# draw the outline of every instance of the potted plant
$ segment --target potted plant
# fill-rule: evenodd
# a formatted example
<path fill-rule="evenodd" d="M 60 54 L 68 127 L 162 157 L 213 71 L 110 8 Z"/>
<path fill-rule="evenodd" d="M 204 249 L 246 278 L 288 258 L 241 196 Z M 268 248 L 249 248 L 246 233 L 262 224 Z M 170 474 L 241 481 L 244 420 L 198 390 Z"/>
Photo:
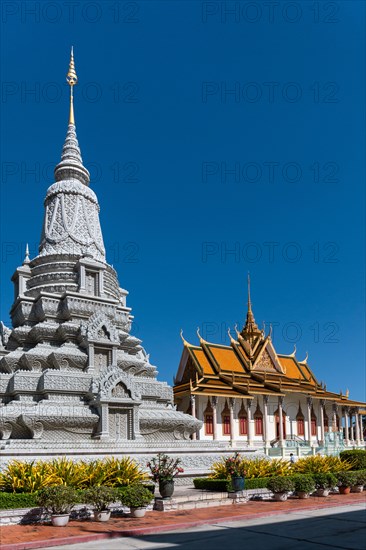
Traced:
<path fill-rule="evenodd" d="M 293 479 L 290 477 L 285 477 L 279 476 L 270 478 L 267 484 L 267 488 L 274 493 L 274 499 L 277 501 L 283 501 L 287 500 L 288 494 L 289 492 L 294 491 L 295 487 Z"/>
<path fill-rule="evenodd" d="M 114 488 L 105 486 L 95 486 L 88 489 L 84 491 L 84 496 L 86 503 L 92 505 L 94 509 L 94 520 L 104 522 L 110 520 L 111 511 L 109 508 L 110 504 L 119 500 L 119 496 L 117 492 Z"/>
<path fill-rule="evenodd" d="M 366 486 L 366 470 L 360 470 L 354 472 L 355 476 L 354 482 L 352 486 L 351 487 L 351 492 L 355 493 L 359 493 L 363 491 L 364 487 L 365 484 Z"/>
<path fill-rule="evenodd" d="M 39 492 L 37 498 L 37 502 L 39 506 L 45 509 L 47 513 L 51 514 L 51 521 L 53 526 L 64 526 L 68 524 L 71 510 L 77 501 L 78 496 L 75 490 L 70 487 L 62 485 L 58 485 L 56 486 L 46 487 Z"/>
<path fill-rule="evenodd" d="M 337 473 L 337 484 L 339 488 L 339 493 L 342 494 L 349 494 L 351 490 L 351 486 L 356 484 L 355 482 L 356 480 L 354 472 L 346 471 L 342 471 Z"/>
<path fill-rule="evenodd" d="M 144 517 L 148 505 L 154 498 L 152 493 L 149 488 L 148 488 L 141 483 L 133 483 L 125 488 L 121 493 L 120 498 L 122 504 L 130 508 L 131 514 L 132 517 L 139 518 Z"/>
<path fill-rule="evenodd" d="M 330 490 L 337 485 L 337 479 L 335 475 L 331 473 L 319 473 L 313 475 L 314 480 L 316 489 L 317 489 L 316 494 L 320 497 L 325 497 L 329 496 Z"/>
<path fill-rule="evenodd" d="M 163 499 L 164 498 L 170 498 L 174 492 L 174 479 L 179 473 L 183 473 L 185 471 L 178 465 L 181 463 L 181 459 L 174 459 L 163 453 L 159 453 L 157 457 L 152 458 L 150 462 L 147 463 L 147 467 L 150 469 L 154 481 L 159 483 L 159 491 Z"/>
<path fill-rule="evenodd" d="M 309 498 L 310 494 L 315 490 L 315 484 L 314 479 L 312 475 L 302 475 L 301 474 L 292 476 L 295 486 L 295 490 L 298 498 L 303 499 Z"/>
<path fill-rule="evenodd" d="M 245 472 L 242 467 L 242 461 L 239 453 L 235 453 L 234 457 L 230 457 L 225 460 L 225 467 L 227 472 L 231 477 L 232 487 L 235 492 L 242 491 L 244 490 L 245 482 Z"/>

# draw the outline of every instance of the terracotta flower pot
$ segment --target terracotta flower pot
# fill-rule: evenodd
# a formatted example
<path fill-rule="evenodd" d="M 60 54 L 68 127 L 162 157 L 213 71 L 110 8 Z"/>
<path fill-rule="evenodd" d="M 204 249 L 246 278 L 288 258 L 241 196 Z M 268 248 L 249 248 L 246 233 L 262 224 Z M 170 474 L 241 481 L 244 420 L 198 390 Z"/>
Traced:
<path fill-rule="evenodd" d="M 328 488 L 326 489 L 322 488 L 318 488 L 316 492 L 316 495 L 319 497 L 328 497 L 330 492 L 330 489 Z"/>
<path fill-rule="evenodd" d="M 344 486 L 340 486 L 339 489 L 339 493 L 343 495 L 348 494 L 350 493 L 351 489 L 351 488 L 349 485 L 348 487 Z"/>
<path fill-rule="evenodd" d="M 351 492 L 354 493 L 359 493 L 363 492 L 364 488 L 364 486 L 362 485 L 356 485 L 351 487 Z"/>
<path fill-rule="evenodd" d="M 146 507 L 131 507 L 130 509 L 131 515 L 132 517 L 137 518 L 141 518 L 145 516 L 146 512 Z"/>
<path fill-rule="evenodd" d="M 298 491 L 297 494 L 298 498 L 301 499 L 305 499 L 309 498 L 310 494 L 304 491 Z"/>
<path fill-rule="evenodd" d="M 70 517 L 69 514 L 52 514 L 51 517 L 51 521 L 53 526 L 55 526 L 62 527 L 67 525 Z"/>
<path fill-rule="evenodd" d="M 99 511 L 95 510 L 94 513 L 94 520 L 97 521 L 101 522 L 105 522 L 109 520 L 111 515 L 111 510 L 107 510 Z"/>
<path fill-rule="evenodd" d="M 288 493 L 286 492 L 283 492 L 279 493 L 274 493 L 274 500 L 277 501 L 282 501 L 280 502 L 286 501 L 288 497 Z"/>

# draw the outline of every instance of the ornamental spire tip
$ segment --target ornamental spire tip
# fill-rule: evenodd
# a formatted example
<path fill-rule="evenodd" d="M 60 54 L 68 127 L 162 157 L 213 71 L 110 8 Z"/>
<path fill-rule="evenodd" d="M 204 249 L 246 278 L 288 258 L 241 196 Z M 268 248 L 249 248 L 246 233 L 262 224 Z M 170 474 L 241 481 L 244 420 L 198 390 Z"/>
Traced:
<path fill-rule="evenodd" d="M 70 107 L 69 120 L 69 124 L 75 124 L 74 114 L 73 97 L 73 86 L 77 84 L 78 78 L 75 69 L 74 57 L 73 50 L 73 45 L 71 49 L 69 68 L 68 72 L 66 76 L 66 80 L 70 87 Z"/>

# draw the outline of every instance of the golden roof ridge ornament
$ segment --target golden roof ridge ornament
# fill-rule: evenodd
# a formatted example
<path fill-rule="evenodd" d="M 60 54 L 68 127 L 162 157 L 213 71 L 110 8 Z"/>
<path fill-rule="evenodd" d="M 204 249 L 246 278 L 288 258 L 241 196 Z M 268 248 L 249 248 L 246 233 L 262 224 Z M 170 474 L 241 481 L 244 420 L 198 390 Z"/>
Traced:
<path fill-rule="evenodd" d="M 68 72 L 66 76 L 66 80 L 70 88 L 70 105 L 69 120 L 69 124 L 75 125 L 74 111 L 73 100 L 73 87 L 78 83 L 78 78 L 75 69 L 74 55 L 73 50 L 73 45 L 71 49 L 69 68 Z"/>
<path fill-rule="evenodd" d="M 250 280 L 250 274 L 248 271 L 247 280 L 248 296 L 247 309 L 246 322 L 241 332 L 241 336 L 246 337 L 246 339 L 252 340 L 256 338 L 261 335 L 262 335 L 262 331 L 258 327 L 255 320 L 252 309 L 251 297 Z"/>

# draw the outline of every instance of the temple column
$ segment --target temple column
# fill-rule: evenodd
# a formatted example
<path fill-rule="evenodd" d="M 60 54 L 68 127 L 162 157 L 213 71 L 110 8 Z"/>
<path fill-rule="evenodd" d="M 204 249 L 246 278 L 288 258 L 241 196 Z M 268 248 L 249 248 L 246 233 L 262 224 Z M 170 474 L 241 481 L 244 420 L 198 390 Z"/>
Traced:
<path fill-rule="evenodd" d="M 267 395 L 263 395 L 263 401 L 264 421 L 264 438 L 265 446 L 266 448 L 270 446 L 269 430 L 268 419 L 268 401 L 269 399 Z"/>
<path fill-rule="evenodd" d="M 348 446 L 349 446 L 350 443 L 349 438 L 349 421 L 348 408 L 344 408 L 345 429 L 345 445 Z"/>
<path fill-rule="evenodd" d="M 307 433 L 309 444 L 310 446 L 311 444 L 312 439 L 311 430 L 311 414 L 312 402 L 312 398 L 309 396 L 307 399 L 307 424 L 308 424 L 307 428 L 308 428 Z"/>
<path fill-rule="evenodd" d="M 332 412 L 333 410 L 332 419 L 332 432 L 336 432 L 338 431 L 337 424 L 337 420 L 338 406 L 335 402 L 333 405 Z"/>
<path fill-rule="evenodd" d="M 109 437 L 109 410 L 108 403 L 104 402 L 103 402 L 99 404 L 100 417 L 99 430 L 97 436 L 100 439 L 108 439 Z"/>
<path fill-rule="evenodd" d="M 320 429 L 321 433 L 320 440 L 321 438 L 321 443 L 324 444 L 325 436 L 324 417 L 324 412 L 325 402 L 326 401 L 322 400 L 320 402 Z"/>
<path fill-rule="evenodd" d="M 253 401 L 253 399 L 248 399 L 247 402 L 247 408 L 248 428 L 248 442 L 249 446 L 253 446 L 253 430 L 252 413 L 251 409 Z"/>
<path fill-rule="evenodd" d="M 360 435 L 359 422 L 359 418 L 358 409 L 355 409 L 355 420 L 356 438 L 356 445 L 359 446 L 360 446 Z"/>
<path fill-rule="evenodd" d="M 232 445 L 236 438 L 235 436 L 235 432 L 234 413 L 234 405 L 235 401 L 234 398 L 230 398 L 229 400 L 230 418 L 230 437 L 231 443 Z"/>
<path fill-rule="evenodd" d="M 359 418 L 360 434 L 360 440 L 362 445 L 364 445 L 364 433 L 363 422 L 363 418 L 362 414 L 359 414 Z"/>
<path fill-rule="evenodd" d="M 285 446 L 284 445 L 284 439 L 283 420 L 283 411 L 282 407 L 283 403 L 283 397 L 279 397 L 278 400 L 278 406 L 279 426 L 279 442 L 281 447 Z"/>
<path fill-rule="evenodd" d="M 190 397 L 191 407 L 191 416 L 194 418 L 196 418 L 196 400 L 195 395 L 191 395 Z M 192 435 L 192 440 L 196 440 L 197 438 L 197 432 L 194 432 Z"/>
<path fill-rule="evenodd" d="M 213 396 L 212 399 L 213 419 L 213 440 L 217 440 L 217 401 L 218 401 L 217 397 Z"/>
<path fill-rule="evenodd" d="M 348 412 L 349 418 L 349 438 L 351 445 L 354 441 L 354 435 L 353 418 L 353 414 L 351 409 L 349 409 L 349 414 Z"/>

